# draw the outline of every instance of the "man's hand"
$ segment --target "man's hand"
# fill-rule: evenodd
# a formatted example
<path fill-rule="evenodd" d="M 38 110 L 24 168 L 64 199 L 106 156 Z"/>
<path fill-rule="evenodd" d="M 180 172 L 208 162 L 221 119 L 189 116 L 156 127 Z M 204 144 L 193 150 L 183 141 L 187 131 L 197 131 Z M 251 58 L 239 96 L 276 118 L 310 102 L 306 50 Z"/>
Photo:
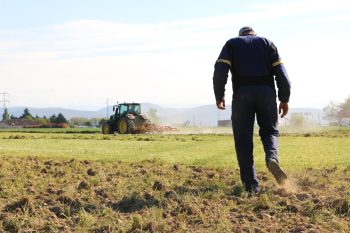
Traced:
<path fill-rule="evenodd" d="M 285 103 L 281 102 L 279 106 L 279 114 L 281 114 L 281 118 L 282 118 L 287 115 L 289 108 L 288 103 Z"/>
<path fill-rule="evenodd" d="M 216 103 L 217 108 L 221 110 L 225 110 L 225 100 L 224 99 L 222 100 L 217 100 Z"/>

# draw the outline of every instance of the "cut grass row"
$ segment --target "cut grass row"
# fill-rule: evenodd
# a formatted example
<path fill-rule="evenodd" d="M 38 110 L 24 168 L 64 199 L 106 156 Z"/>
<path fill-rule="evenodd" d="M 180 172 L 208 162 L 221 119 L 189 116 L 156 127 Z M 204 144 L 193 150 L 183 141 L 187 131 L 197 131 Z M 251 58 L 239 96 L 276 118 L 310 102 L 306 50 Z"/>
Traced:
<path fill-rule="evenodd" d="M 98 128 L 86 127 L 88 128 L 0 128 L 0 132 L 4 132 L 21 133 L 69 133 L 80 133 L 85 134 L 100 133 L 102 129 Z"/>
<path fill-rule="evenodd" d="M 281 126 L 279 128 L 281 135 L 292 135 L 296 136 L 308 134 L 312 135 L 316 135 L 323 136 L 321 135 L 329 136 L 331 135 L 336 136 L 344 135 L 342 136 L 350 136 L 350 127 L 323 126 L 305 126 L 301 127 Z M 97 134 L 101 133 L 101 128 L 89 127 L 84 128 L 0 128 L 0 132 L 25 133 L 47 133 L 82 134 Z M 232 134 L 232 129 L 229 127 L 180 127 L 177 132 L 172 132 L 178 134 Z M 258 133 L 258 127 L 255 127 L 255 132 Z"/>

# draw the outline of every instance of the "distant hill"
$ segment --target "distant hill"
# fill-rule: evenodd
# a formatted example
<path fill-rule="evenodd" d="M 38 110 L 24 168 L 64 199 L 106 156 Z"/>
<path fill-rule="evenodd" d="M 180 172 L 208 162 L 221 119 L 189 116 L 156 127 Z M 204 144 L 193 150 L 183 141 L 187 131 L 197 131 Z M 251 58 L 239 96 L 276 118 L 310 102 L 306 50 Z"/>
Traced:
<path fill-rule="evenodd" d="M 227 106 L 225 111 L 218 111 L 215 105 L 206 105 L 190 108 L 168 108 L 150 103 L 142 103 L 142 112 L 147 113 L 150 108 L 157 109 L 157 114 L 163 123 L 170 124 L 182 124 L 189 120 L 191 125 L 204 126 L 216 126 L 218 120 L 228 120 L 231 116 L 231 106 Z M 30 113 L 34 116 L 38 115 L 40 117 L 44 116 L 48 117 L 54 114 L 62 113 L 67 119 L 74 117 L 97 118 L 102 118 L 107 116 L 107 108 L 103 108 L 96 111 L 88 111 L 60 108 L 36 108 L 28 107 Z M 324 124 L 328 122 L 323 119 L 323 112 L 321 109 L 303 108 L 290 109 L 290 114 L 286 117 L 290 119 L 290 115 L 294 113 L 301 113 L 310 121 L 320 122 Z M 22 115 L 25 107 L 14 107 L 8 109 L 10 114 L 11 115 L 18 116 Z M 109 115 L 112 115 L 112 106 L 108 108 Z M 2 108 L 0 111 L 1 116 L 3 112 Z"/>

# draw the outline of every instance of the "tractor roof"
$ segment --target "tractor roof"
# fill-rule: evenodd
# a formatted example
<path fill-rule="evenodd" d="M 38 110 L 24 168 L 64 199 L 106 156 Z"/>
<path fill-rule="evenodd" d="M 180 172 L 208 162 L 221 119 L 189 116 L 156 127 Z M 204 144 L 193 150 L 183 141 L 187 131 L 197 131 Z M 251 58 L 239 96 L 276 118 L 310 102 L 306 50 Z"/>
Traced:
<path fill-rule="evenodd" d="M 125 103 L 121 103 L 119 104 L 130 105 L 140 105 L 140 103 L 133 103 L 135 102 L 131 103 L 129 103 L 123 102 Z"/>

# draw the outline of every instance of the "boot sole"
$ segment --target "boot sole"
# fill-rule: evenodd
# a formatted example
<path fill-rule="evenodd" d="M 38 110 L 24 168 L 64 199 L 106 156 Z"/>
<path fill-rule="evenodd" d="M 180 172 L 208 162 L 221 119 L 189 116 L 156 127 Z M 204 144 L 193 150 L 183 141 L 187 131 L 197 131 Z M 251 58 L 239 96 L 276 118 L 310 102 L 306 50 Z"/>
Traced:
<path fill-rule="evenodd" d="M 273 161 L 269 161 L 267 165 L 269 171 L 272 173 L 276 180 L 279 185 L 283 185 L 287 179 L 287 177 L 286 173 L 282 170 L 277 162 Z"/>

